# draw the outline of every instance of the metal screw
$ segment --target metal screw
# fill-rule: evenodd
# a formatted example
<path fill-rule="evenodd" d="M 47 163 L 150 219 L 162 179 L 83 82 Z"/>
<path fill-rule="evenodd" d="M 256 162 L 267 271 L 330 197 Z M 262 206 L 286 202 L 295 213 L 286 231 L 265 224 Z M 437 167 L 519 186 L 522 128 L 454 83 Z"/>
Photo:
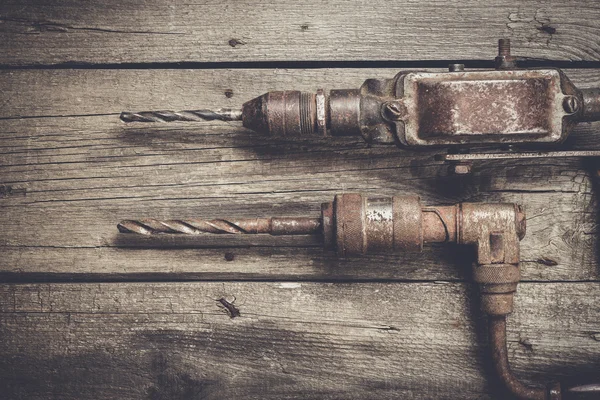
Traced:
<path fill-rule="evenodd" d="M 383 105 L 383 113 L 386 118 L 390 120 L 395 120 L 393 121 L 401 120 L 406 113 L 406 109 L 402 105 L 397 102 L 388 102 Z"/>
<path fill-rule="evenodd" d="M 512 69 L 516 68 L 516 58 L 513 56 L 511 56 L 510 39 L 504 38 L 498 40 L 498 54 L 495 60 L 496 68 L 501 70 Z"/>
<path fill-rule="evenodd" d="M 504 39 L 499 39 L 498 44 L 498 56 L 503 57 L 511 56 L 510 55 L 510 39 L 506 38 L 502 38 Z"/>
<path fill-rule="evenodd" d="M 575 113 L 579 110 L 580 106 L 580 103 L 578 98 L 574 96 L 566 96 L 563 101 L 563 108 L 567 113 L 571 114 Z"/>

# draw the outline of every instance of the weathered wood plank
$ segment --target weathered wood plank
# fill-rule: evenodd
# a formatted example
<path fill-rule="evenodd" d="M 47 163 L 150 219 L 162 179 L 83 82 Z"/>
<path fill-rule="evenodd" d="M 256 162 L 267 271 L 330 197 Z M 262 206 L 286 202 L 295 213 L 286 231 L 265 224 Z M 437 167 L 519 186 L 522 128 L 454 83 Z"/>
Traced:
<path fill-rule="evenodd" d="M 598 60 L 600 53 L 600 6 L 594 0 L 557 2 L 538 0 L 481 2 L 476 0 L 415 2 L 409 1 L 326 1 L 314 0 L 299 3 L 273 0 L 264 2 L 242 1 L 204 1 L 193 3 L 181 1 L 106 0 L 92 3 L 83 3 L 72 0 L 55 1 L 49 4 L 35 0 L 5 0 L 0 5 L 0 63 L 10 65 L 51 64 L 67 62 L 104 63 L 249 61 L 284 60 L 408 60 L 489 59 L 494 56 L 496 40 L 500 37 L 512 37 L 516 54 L 523 56 L 567 60 Z"/>
<path fill-rule="evenodd" d="M 358 139 L 270 141 L 247 132 L 236 124 L 158 124 L 126 126 L 116 116 L 122 109 L 185 108 L 212 104 L 234 107 L 266 90 L 290 88 L 313 91 L 321 80 L 331 87 L 356 87 L 368 76 L 392 76 L 396 70 L 346 70 L 100 71 L 4 71 L 1 78 L 4 102 L 0 107 L 0 209 L 1 274 L 19 273 L 22 280 L 36 276 L 88 279 L 142 279 L 164 277 L 223 279 L 370 279 L 462 280 L 469 277 L 466 266 L 472 261 L 471 252 L 450 246 L 436 247 L 422 255 L 373 256 L 340 261 L 302 241 L 287 241 L 282 244 L 298 248 L 145 250 L 119 248 L 130 243 L 118 238 L 115 226 L 120 219 L 152 216 L 160 218 L 277 215 L 318 215 L 321 201 L 330 201 L 336 192 L 359 191 L 375 194 L 419 193 L 425 202 L 438 204 L 462 201 L 510 201 L 525 204 L 529 216 L 528 233 L 523 243 L 523 278 L 529 280 L 598 280 L 596 245 L 596 203 L 592 195 L 593 184 L 587 164 L 577 160 L 526 161 L 492 164 L 466 179 L 445 177 L 445 166 L 432 161 L 432 153 L 414 153 L 391 147 L 368 148 Z M 600 85 L 598 70 L 573 70 L 568 73 L 580 87 Z M 578 131 L 581 140 L 593 135 L 599 124 L 582 124 Z M 235 261 L 227 261 L 223 253 L 232 252 Z M 230 88 L 234 94 L 230 99 L 223 93 Z"/>
<path fill-rule="evenodd" d="M 471 399 L 504 398 L 494 380 L 488 362 L 484 323 L 465 285 L 452 283 L 373 284 L 263 283 L 226 283 L 70 284 L 0 285 L 0 390 L 8 398 L 39 399 L 53 397 L 64 399 L 155 398 L 249 399 L 316 398 L 324 399 L 459 398 Z M 537 383 L 559 378 L 577 378 L 598 372 L 600 356 L 599 283 L 520 284 L 515 313 L 509 320 L 509 355 L 515 372 L 525 380 Z M 231 320 L 215 301 L 223 296 L 235 301 L 241 315 Z"/>

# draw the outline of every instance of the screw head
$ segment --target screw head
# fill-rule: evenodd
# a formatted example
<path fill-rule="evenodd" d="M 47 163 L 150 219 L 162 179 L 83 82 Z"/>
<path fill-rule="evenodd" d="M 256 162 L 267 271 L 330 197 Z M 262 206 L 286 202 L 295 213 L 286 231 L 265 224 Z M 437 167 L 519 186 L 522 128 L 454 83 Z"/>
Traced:
<path fill-rule="evenodd" d="M 384 103 L 383 108 L 383 116 L 388 119 L 393 121 L 397 121 L 402 119 L 402 117 L 406 115 L 407 110 L 403 105 L 398 102 L 391 101 Z"/>
<path fill-rule="evenodd" d="M 566 96 L 563 101 L 563 107 L 564 111 L 570 114 L 576 113 L 580 108 L 580 103 L 578 98 L 574 96 Z"/>

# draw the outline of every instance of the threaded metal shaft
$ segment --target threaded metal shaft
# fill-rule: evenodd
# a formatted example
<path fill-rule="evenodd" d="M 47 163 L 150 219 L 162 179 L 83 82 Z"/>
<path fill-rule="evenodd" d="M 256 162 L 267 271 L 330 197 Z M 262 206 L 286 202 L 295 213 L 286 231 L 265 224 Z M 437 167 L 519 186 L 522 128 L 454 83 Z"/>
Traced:
<path fill-rule="evenodd" d="M 207 110 L 209 109 L 197 110 L 169 111 L 147 111 L 132 113 L 134 112 L 122 112 L 120 115 L 120 119 L 125 122 L 156 122 L 193 121 L 193 122 L 218 120 L 225 121 L 234 121 L 242 119 L 242 111 L 238 110 L 222 108 L 217 110 Z"/>
<path fill-rule="evenodd" d="M 223 219 L 204 220 L 200 219 L 170 220 L 145 219 L 139 220 L 125 220 L 119 223 L 117 227 L 121 233 L 129 233 L 146 235 L 163 234 L 188 234 L 192 235 L 199 234 L 259 234 L 284 235 L 314 234 L 321 232 L 321 218 L 253 218 L 251 219 L 237 219 L 233 220 Z"/>

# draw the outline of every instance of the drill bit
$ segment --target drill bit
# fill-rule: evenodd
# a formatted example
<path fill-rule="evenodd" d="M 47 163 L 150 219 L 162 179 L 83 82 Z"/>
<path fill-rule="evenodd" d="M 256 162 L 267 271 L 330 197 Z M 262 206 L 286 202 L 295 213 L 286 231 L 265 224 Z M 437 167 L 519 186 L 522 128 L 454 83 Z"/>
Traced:
<path fill-rule="evenodd" d="M 206 109 L 198 110 L 168 111 L 147 111 L 132 113 L 134 112 L 121 112 L 120 119 L 124 122 L 155 122 L 194 121 L 192 122 L 217 120 L 226 121 L 233 121 L 242 120 L 242 111 L 233 109 L 223 108 L 215 110 L 210 110 Z"/>
<path fill-rule="evenodd" d="M 125 220 L 120 222 L 117 227 L 121 233 L 129 233 L 145 235 L 164 234 L 187 234 L 191 235 L 204 234 L 256 234 L 289 235 L 315 234 L 322 232 L 321 218 L 248 218 L 246 219 L 218 219 L 206 220 L 200 219 L 166 220 L 149 219 L 135 220 Z"/>

